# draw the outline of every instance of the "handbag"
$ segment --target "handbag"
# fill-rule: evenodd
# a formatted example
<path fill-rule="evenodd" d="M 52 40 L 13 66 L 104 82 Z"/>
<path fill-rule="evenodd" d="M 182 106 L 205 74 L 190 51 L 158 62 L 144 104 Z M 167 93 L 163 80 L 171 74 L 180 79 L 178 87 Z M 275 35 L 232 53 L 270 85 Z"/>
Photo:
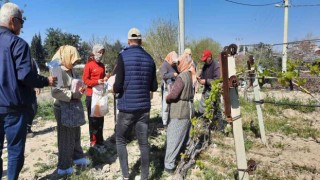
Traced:
<path fill-rule="evenodd" d="M 82 104 L 83 103 L 79 100 L 72 100 L 69 102 L 60 101 L 61 115 L 61 124 L 67 127 L 77 127 L 81 126 L 85 124 L 85 119 L 84 112 Z"/>

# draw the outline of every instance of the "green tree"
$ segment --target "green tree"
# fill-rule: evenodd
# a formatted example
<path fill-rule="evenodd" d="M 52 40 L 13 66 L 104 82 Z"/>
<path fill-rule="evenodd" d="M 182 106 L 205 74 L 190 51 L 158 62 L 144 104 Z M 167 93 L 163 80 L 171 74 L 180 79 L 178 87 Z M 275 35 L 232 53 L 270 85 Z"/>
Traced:
<path fill-rule="evenodd" d="M 177 53 L 178 45 L 178 28 L 176 24 L 171 21 L 167 21 L 162 19 L 154 20 L 151 26 L 146 32 L 145 39 L 144 37 L 143 44 L 144 48 L 147 50 L 154 59 L 158 67 L 162 63 L 167 54 L 172 51 L 176 51 Z"/>
<path fill-rule="evenodd" d="M 45 67 L 45 54 L 44 49 L 43 47 L 40 33 L 37 35 L 36 33 L 33 37 L 31 43 L 31 48 L 30 46 L 31 54 L 32 58 L 36 60 L 41 70 L 42 69 Z"/>
<path fill-rule="evenodd" d="M 91 53 L 92 49 L 89 43 L 85 42 L 83 42 L 80 44 L 79 51 L 78 49 L 81 59 L 81 63 L 85 64 L 86 62 L 86 61 Z"/>
<path fill-rule="evenodd" d="M 255 64 L 259 64 L 264 68 L 278 70 L 276 71 L 281 70 L 281 63 L 279 60 L 279 58 L 277 58 L 274 56 L 275 54 L 272 49 L 272 45 L 268 44 L 265 44 L 261 42 L 260 43 L 255 45 L 251 48 L 248 50 L 248 54 L 253 55 L 255 59 Z"/>
<path fill-rule="evenodd" d="M 81 43 L 81 39 L 79 35 L 77 35 L 69 33 L 64 33 L 58 28 L 56 29 L 52 28 L 48 28 L 46 33 L 47 37 L 45 38 L 44 45 L 45 48 L 47 53 L 46 55 L 47 59 L 51 59 L 52 55 L 53 56 L 60 46 L 65 45 L 70 45 L 75 47 L 79 50 Z"/>
<path fill-rule="evenodd" d="M 123 47 L 123 46 L 118 39 L 116 42 L 110 45 L 111 44 L 107 44 L 106 51 L 105 60 L 106 58 L 106 64 L 108 64 L 108 71 L 112 71 L 113 70 L 115 65 L 117 62 L 117 58 L 119 53 Z"/>
<path fill-rule="evenodd" d="M 111 72 L 117 62 L 117 58 L 119 53 L 123 47 L 119 40 L 115 40 L 117 41 L 114 43 L 109 42 L 108 38 L 107 37 L 99 38 L 93 36 L 91 40 L 87 43 L 90 45 L 91 49 L 90 54 L 92 50 L 92 47 L 96 44 L 102 44 L 105 48 L 105 54 L 102 60 L 102 62 L 108 66 L 107 69 L 107 70 Z"/>
<path fill-rule="evenodd" d="M 210 38 L 205 38 L 198 40 L 194 40 L 186 46 L 190 48 L 192 52 L 192 56 L 193 60 L 197 63 L 201 62 L 200 58 L 201 58 L 203 51 L 206 49 L 210 50 L 212 52 L 212 56 L 214 59 L 218 59 L 218 56 L 221 50 L 222 49 L 220 44 L 212 39 Z"/>

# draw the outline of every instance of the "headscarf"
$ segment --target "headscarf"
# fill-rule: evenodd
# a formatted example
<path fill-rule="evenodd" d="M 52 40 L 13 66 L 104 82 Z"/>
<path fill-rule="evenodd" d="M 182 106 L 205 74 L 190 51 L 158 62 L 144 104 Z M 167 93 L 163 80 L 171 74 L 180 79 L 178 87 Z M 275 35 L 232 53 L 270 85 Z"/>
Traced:
<path fill-rule="evenodd" d="M 180 73 L 187 71 L 191 71 L 192 81 L 194 85 L 197 80 L 196 79 L 196 70 L 192 59 L 190 55 L 186 53 L 184 53 L 178 58 L 179 64 L 177 68 Z"/>
<path fill-rule="evenodd" d="M 95 60 L 98 62 L 100 62 L 102 59 L 103 54 L 102 54 L 98 52 L 105 49 L 103 45 L 101 44 L 96 44 L 93 46 L 92 53 L 93 55 Z"/>
<path fill-rule="evenodd" d="M 61 46 L 52 58 L 52 60 L 59 59 L 60 63 L 66 68 L 70 70 L 71 69 L 72 69 L 74 63 L 79 60 L 81 59 L 79 54 L 76 48 L 72 46 L 68 45 L 63 45 L 65 46 Z"/>
<path fill-rule="evenodd" d="M 178 59 L 178 55 L 177 54 L 175 51 L 173 51 L 169 53 L 165 58 L 166 61 L 171 65 L 174 63 L 176 63 Z"/>

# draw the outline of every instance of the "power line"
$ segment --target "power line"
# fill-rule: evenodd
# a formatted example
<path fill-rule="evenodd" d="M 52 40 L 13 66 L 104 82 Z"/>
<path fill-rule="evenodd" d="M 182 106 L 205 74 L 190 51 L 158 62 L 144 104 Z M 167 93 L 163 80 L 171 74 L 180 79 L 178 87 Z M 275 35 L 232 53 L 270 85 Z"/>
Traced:
<path fill-rule="evenodd" d="M 302 5 L 290 5 L 293 7 L 313 7 L 320 6 L 320 4 L 306 4 Z"/>
<path fill-rule="evenodd" d="M 307 107 L 320 107 L 320 105 L 314 104 L 315 105 L 311 104 L 298 104 L 288 103 L 284 103 L 272 101 L 267 101 L 262 100 L 258 101 L 253 101 L 254 103 L 261 104 L 265 103 L 270 104 L 272 104 L 280 106 L 292 106 Z"/>
<path fill-rule="evenodd" d="M 290 7 L 313 7 L 320 6 L 320 4 L 301 4 L 295 5 L 297 4 L 293 3 L 293 0 L 291 0 L 291 4 Z"/>
<path fill-rule="evenodd" d="M 286 44 L 295 44 L 303 42 L 320 42 L 320 39 L 312 39 L 308 40 L 294 41 L 293 41 L 285 43 L 281 43 L 269 44 L 265 44 L 263 45 L 272 46 L 276 46 Z M 242 44 L 238 46 L 256 46 L 262 44 L 260 43 L 256 44 Z"/>
<path fill-rule="evenodd" d="M 282 1 L 274 2 L 275 3 L 261 4 L 251 4 L 238 2 L 229 0 L 225 0 L 225 1 L 236 4 L 240 5 L 251 6 L 268 6 L 273 5 L 278 3 L 282 3 Z"/>

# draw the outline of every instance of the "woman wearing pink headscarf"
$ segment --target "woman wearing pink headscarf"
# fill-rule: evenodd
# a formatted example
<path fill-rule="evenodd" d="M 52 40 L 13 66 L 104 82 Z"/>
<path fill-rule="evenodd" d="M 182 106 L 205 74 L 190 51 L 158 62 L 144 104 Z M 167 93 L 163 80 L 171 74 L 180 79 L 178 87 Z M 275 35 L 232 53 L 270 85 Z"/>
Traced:
<path fill-rule="evenodd" d="M 178 75 L 174 84 L 169 94 L 166 98 L 166 102 L 170 105 L 170 110 L 169 114 L 170 120 L 168 124 L 167 133 L 167 139 L 166 137 L 167 144 L 164 164 L 165 166 L 165 170 L 170 173 L 173 173 L 175 169 L 175 161 L 186 138 L 190 127 L 190 120 L 194 113 L 194 109 L 192 100 L 194 96 L 193 83 L 192 77 L 193 75 L 193 62 L 190 56 L 186 54 L 179 57 L 179 64 L 177 68 L 180 74 Z"/>

